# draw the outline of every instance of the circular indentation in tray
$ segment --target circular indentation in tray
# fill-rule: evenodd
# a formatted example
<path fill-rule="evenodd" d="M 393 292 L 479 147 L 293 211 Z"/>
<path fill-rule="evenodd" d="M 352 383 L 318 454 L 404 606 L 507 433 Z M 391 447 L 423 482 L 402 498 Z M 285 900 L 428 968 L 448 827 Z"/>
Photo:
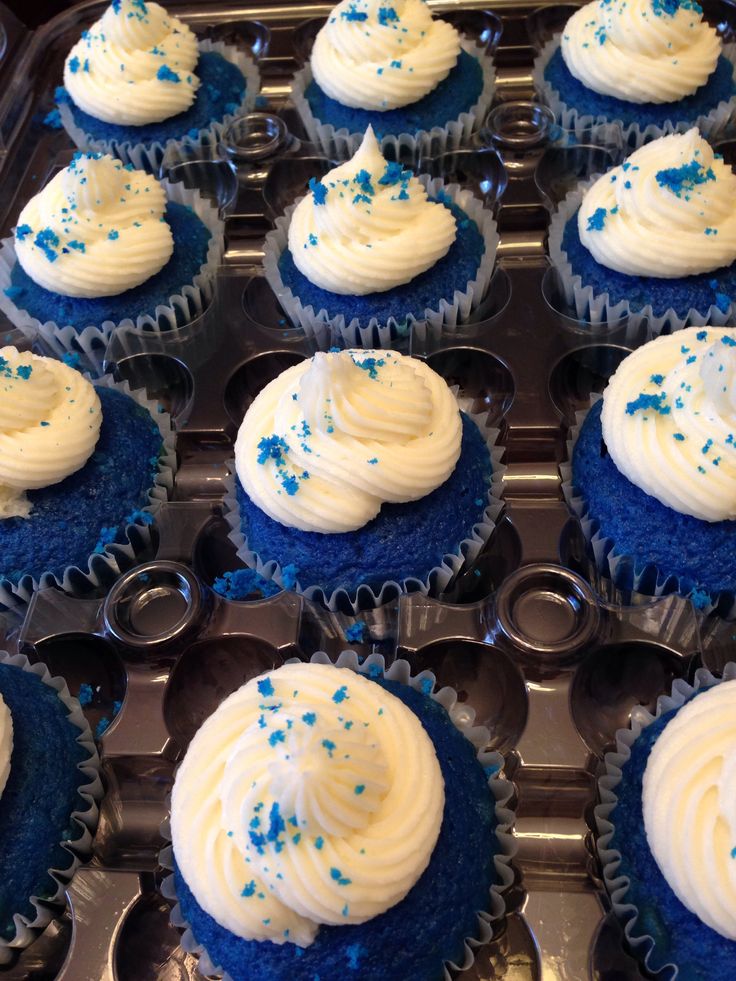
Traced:
<path fill-rule="evenodd" d="M 588 179 L 596 174 L 601 174 L 617 164 L 619 153 L 616 149 L 590 145 L 576 145 L 567 147 L 557 146 L 547 148 L 536 167 L 535 182 L 542 198 L 550 209 L 555 208 L 579 183 Z"/>
<path fill-rule="evenodd" d="M 557 409 L 569 424 L 574 424 L 576 411 L 589 408 L 592 393 L 600 393 L 604 390 L 609 379 L 623 360 L 630 352 L 629 348 L 619 345 L 593 345 L 566 353 L 553 367 L 550 376 L 549 387 L 550 395 Z"/>
<path fill-rule="evenodd" d="M 255 398 L 263 388 L 285 370 L 304 360 L 304 356 L 298 352 L 281 350 L 260 354 L 247 361 L 237 369 L 227 382 L 224 398 L 225 408 L 231 420 L 236 426 L 240 425 L 247 410 Z"/>
<path fill-rule="evenodd" d="M 202 976 L 198 970 L 198 958 L 184 952 L 180 945 L 180 931 L 170 924 L 170 905 L 161 897 L 152 893 L 141 898 L 130 911 L 123 924 L 115 948 L 115 976 L 118 981 L 199 981 Z"/>
<path fill-rule="evenodd" d="M 427 359 L 427 364 L 447 381 L 450 386 L 458 385 L 460 396 L 472 398 L 473 402 L 470 410 L 475 413 L 488 412 L 488 425 L 498 425 L 512 403 L 514 395 L 514 382 L 509 368 L 498 358 L 483 350 L 467 347 L 458 347 L 435 353 Z"/>
<path fill-rule="evenodd" d="M 288 142 L 288 132 L 284 121 L 278 117 L 267 113 L 254 112 L 236 118 L 226 128 L 222 135 L 220 145 L 229 159 L 238 164 L 262 160 L 273 155 Z"/>
<path fill-rule="evenodd" d="M 500 17 L 489 10 L 449 10 L 442 13 L 442 19 L 452 24 L 465 37 L 479 45 L 483 48 L 485 54 L 492 55 L 497 48 L 503 34 L 503 23 Z"/>
<path fill-rule="evenodd" d="M 305 334 L 302 328 L 294 326 L 281 306 L 264 276 L 254 276 L 246 283 L 242 297 L 242 305 L 245 315 L 253 322 L 261 327 L 275 332 L 278 337 L 301 337 Z"/>
<path fill-rule="evenodd" d="M 174 418 L 186 412 L 193 397 L 193 378 L 187 366 L 173 356 L 157 353 L 141 353 L 121 358 L 115 362 L 113 374 L 117 381 L 126 380 L 133 390 L 144 388 L 149 399 L 156 401 Z"/>
<path fill-rule="evenodd" d="M 244 564 L 237 556 L 235 546 L 228 536 L 230 528 L 224 518 L 214 517 L 202 530 L 195 543 L 193 557 L 193 566 L 196 572 L 208 585 L 212 585 L 217 577 L 221 577 L 225 572 L 229 572 L 239 568 L 244 568 Z"/>
<path fill-rule="evenodd" d="M 455 183 L 468 188 L 481 199 L 487 208 L 492 209 L 502 196 L 508 183 L 508 174 L 497 152 L 492 149 L 462 149 L 445 153 L 438 156 L 421 158 L 417 169 L 421 173 L 426 173 L 435 178 L 442 178 L 446 184 Z"/>
<path fill-rule="evenodd" d="M 548 139 L 552 127 L 555 121 L 554 113 L 545 105 L 531 101 L 502 102 L 490 111 L 485 122 L 485 128 L 494 144 L 499 147 L 516 151 L 524 151 L 537 147 Z"/>

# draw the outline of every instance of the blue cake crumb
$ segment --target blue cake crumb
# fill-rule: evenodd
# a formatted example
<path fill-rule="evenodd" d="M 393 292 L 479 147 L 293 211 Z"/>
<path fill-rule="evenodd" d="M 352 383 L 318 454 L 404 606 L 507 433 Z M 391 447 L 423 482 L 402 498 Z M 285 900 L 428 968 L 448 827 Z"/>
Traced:
<path fill-rule="evenodd" d="M 245 78 L 237 67 L 215 52 L 202 52 L 195 70 L 201 82 L 193 104 L 188 110 L 162 121 L 139 126 L 122 126 L 101 121 L 78 108 L 70 99 L 63 99 L 70 107 L 74 121 L 92 140 L 116 141 L 120 143 L 143 144 L 147 146 L 157 142 L 163 143 L 171 139 L 181 139 L 192 131 L 196 134 L 203 129 L 208 129 L 212 124 L 237 111 L 244 97 L 246 86 Z"/>
<path fill-rule="evenodd" d="M 688 981 L 733 981 L 736 945 L 711 929 L 681 903 L 668 884 L 650 850 L 646 836 L 643 817 L 642 790 L 643 775 L 651 750 L 667 724 L 676 713 L 676 709 L 666 713 L 643 730 L 631 749 L 631 759 L 622 767 L 623 779 L 615 789 L 618 801 L 611 818 L 615 831 L 610 847 L 622 852 L 622 860 L 619 873 L 628 876 L 631 882 L 625 901 L 633 903 L 639 910 L 639 917 L 634 928 L 634 936 L 652 935 L 657 946 L 650 962 L 655 971 L 671 961 L 679 966 L 679 977 Z"/>
<path fill-rule="evenodd" d="M 77 767 L 88 755 L 76 741 L 81 732 L 68 721 L 68 712 L 54 690 L 42 682 L 36 675 L 8 665 L 0 665 L 0 692 L 13 718 L 13 744 L 9 777 L 0 799 L 0 869 L 0 936 L 7 940 L 15 936 L 12 914 L 21 913 L 32 918 L 35 910 L 29 901 L 30 895 L 51 896 L 58 889 L 48 873 L 49 868 L 69 869 L 72 858 L 59 842 L 77 839 L 84 829 L 70 818 L 73 811 L 87 809 L 78 789 L 86 780 Z"/>
<path fill-rule="evenodd" d="M 80 706 L 85 707 L 90 705 L 93 699 L 94 695 L 93 689 L 91 685 L 87 683 L 82 683 L 79 690 L 78 699 Z"/>
<path fill-rule="evenodd" d="M 15 584 L 27 573 L 37 579 L 46 571 L 60 577 L 68 565 L 76 565 L 85 570 L 103 528 L 115 528 L 111 541 L 124 543 L 126 518 L 147 502 L 147 493 L 153 485 L 162 444 L 161 434 L 148 412 L 130 397 L 115 389 L 98 388 L 103 417 L 99 439 L 93 454 L 83 468 L 55 485 L 27 492 L 33 507 L 30 518 L 9 518 L 0 520 L 0 575 Z"/>
<path fill-rule="evenodd" d="M 477 911 L 489 909 L 489 889 L 496 879 L 493 858 L 499 853 L 494 802 L 472 744 L 455 728 L 445 710 L 430 698 L 398 682 L 375 680 L 416 713 L 434 744 L 445 784 L 445 804 L 440 834 L 428 867 L 405 899 L 381 915 L 361 925 L 321 928 L 312 946 L 301 949 L 292 944 L 245 941 L 229 933 L 199 907 L 177 869 L 176 888 L 184 917 L 191 924 L 196 940 L 206 948 L 212 960 L 223 967 L 235 981 L 280 981 L 285 978 L 359 979 L 363 981 L 442 981 L 442 960 L 462 960 L 463 939 L 477 935 Z"/>
<path fill-rule="evenodd" d="M 688 595 L 694 588 L 708 593 L 714 603 L 721 590 L 729 596 L 736 595 L 736 529 L 733 521 L 707 522 L 676 512 L 635 486 L 619 471 L 608 453 L 601 454 L 602 434 L 600 416 L 603 402 L 599 401 L 592 407 L 585 420 L 573 452 L 573 485 L 586 502 L 589 515 L 599 524 L 601 533 L 614 542 L 618 553 L 635 557 L 637 574 L 648 564 L 660 570 L 660 577 L 677 576 L 682 592 Z M 621 572 L 621 589 L 633 588 L 633 570 L 626 565 Z M 654 575 L 639 585 L 639 590 L 645 593 L 654 587 Z"/>
<path fill-rule="evenodd" d="M 275 560 L 281 565 L 292 563 L 297 566 L 300 587 L 319 586 L 328 594 L 341 586 L 351 593 L 364 583 L 376 589 L 386 582 L 415 577 L 424 580 L 445 554 L 455 552 L 462 540 L 468 537 L 474 524 L 482 520 L 487 501 L 492 465 L 485 441 L 476 424 L 463 414 L 462 444 L 460 457 L 453 472 L 445 483 L 421 500 L 404 504 L 384 504 L 376 518 L 357 531 L 327 535 L 284 526 L 269 517 L 252 502 L 238 480 L 236 486 L 242 529 L 250 548 L 265 561 Z"/>
<path fill-rule="evenodd" d="M 695 122 L 698 117 L 711 111 L 722 101 L 726 101 L 736 94 L 736 84 L 734 80 L 734 65 L 724 56 L 720 55 L 715 69 L 706 83 L 694 93 L 674 103 L 664 104 L 626 102 L 614 97 L 601 95 L 586 87 L 569 72 L 559 48 L 550 60 L 544 72 L 544 77 L 567 105 L 577 111 L 579 115 L 603 116 L 610 120 L 621 120 L 625 127 L 637 123 L 642 130 L 650 124 L 661 126 L 668 120 L 675 122 Z"/>
<path fill-rule="evenodd" d="M 267 580 L 254 570 L 248 568 L 225 572 L 222 577 L 216 578 L 213 587 L 214 591 L 227 599 L 236 601 L 266 598 L 281 592 L 281 587 L 273 580 Z"/>
<path fill-rule="evenodd" d="M 364 644 L 370 637 L 368 625 L 362 621 L 356 621 L 345 630 L 345 641 L 352 643 L 357 643 Z"/>
<path fill-rule="evenodd" d="M 191 208 L 170 201 L 166 206 L 165 219 L 170 225 L 174 241 L 174 250 L 168 263 L 156 274 L 138 286 L 119 295 L 93 298 L 79 298 L 63 296 L 38 286 L 16 261 L 12 270 L 11 285 L 13 302 L 41 322 L 53 321 L 62 326 L 70 325 L 79 332 L 89 325 L 99 325 L 108 320 L 117 323 L 128 317 L 135 321 L 138 316 L 146 314 L 153 315 L 158 305 L 169 305 L 169 297 L 181 292 L 182 287 L 192 283 L 206 260 L 211 233 Z"/>
<path fill-rule="evenodd" d="M 383 111 L 365 110 L 345 106 L 325 94 L 314 80 L 305 90 L 305 96 L 313 115 L 319 122 L 331 124 L 336 129 L 346 128 L 349 133 L 363 133 L 370 124 L 379 140 L 385 136 L 429 130 L 436 126 L 442 127 L 473 107 L 478 100 L 483 87 L 483 72 L 478 60 L 466 52 L 461 51 L 456 64 L 447 77 L 438 86 L 416 103 L 401 108 Z"/>

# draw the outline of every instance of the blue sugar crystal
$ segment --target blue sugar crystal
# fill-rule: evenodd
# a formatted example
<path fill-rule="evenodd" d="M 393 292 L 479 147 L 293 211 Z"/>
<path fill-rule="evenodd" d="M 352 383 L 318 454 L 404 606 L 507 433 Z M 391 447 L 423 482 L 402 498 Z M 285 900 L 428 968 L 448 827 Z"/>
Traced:
<path fill-rule="evenodd" d="M 166 65 L 161 65 L 156 73 L 156 76 L 159 80 L 174 83 L 179 83 L 180 79 L 179 75 Z"/>

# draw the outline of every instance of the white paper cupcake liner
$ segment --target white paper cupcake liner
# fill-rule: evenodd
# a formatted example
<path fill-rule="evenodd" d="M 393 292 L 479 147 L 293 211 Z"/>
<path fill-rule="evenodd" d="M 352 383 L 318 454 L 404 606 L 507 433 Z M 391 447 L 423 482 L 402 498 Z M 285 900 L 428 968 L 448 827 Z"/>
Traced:
<path fill-rule="evenodd" d="M 427 669 L 412 677 L 409 661 L 397 660 L 387 669 L 382 654 L 370 654 L 362 664 L 353 650 L 342 651 L 334 663 L 337 667 L 372 677 L 377 676 L 401 683 L 427 694 L 446 709 L 452 721 L 476 749 L 478 761 L 488 775 L 488 784 L 495 800 L 496 829 L 499 851 L 494 860 L 497 882 L 490 887 L 488 910 L 478 911 L 477 935 L 465 939 L 464 961 L 460 964 L 445 963 L 444 981 L 452 981 L 450 971 L 465 971 L 472 967 L 478 947 L 490 941 L 493 930 L 492 924 L 504 916 L 506 907 L 504 893 L 515 880 L 511 862 L 517 848 L 511 832 L 516 815 L 508 806 L 513 794 L 513 786 L 502 774 L 504 760 L 501 754 L 484 750 L 490 739 L 488 728 L 474 725 L 475 712 L 466 705 L 459 703 L 456 691 L 448 686 L 435 692 L 436 677 Z M 159 860 L 161 866 L 170 873 L 162 880 L 161 893 L 173 906 L 170 917 L 172 925 L 184 932 L 179 945 L 186 952 L 199 958 L 199 972 L 208 977 L 231 981 L 230 975 L 212 962 L 205 948 L 197 942 L 178 902 L 175 886 L 173 852 L 168 819 L 162 827 L 162 835 L 168 843 L 161 852 Z M 325 652 L 316 652 L 310 659 L 310 663 L 333 664 Z M 296 658 L 285 663 L 295 663 Z M 432 686 L 427 693 L 428 682 Z"/>
<path fill-rule="evenodd" d="M 675 679 L 670 696 L 659 696 L 654 716 L 639 704 L 632 709 L 630 728 L 618 730 L 616 734 L 616 751 L 605 755 L 605 775 L 599 779 L 600 804 L 595 808 L 594 814 L 599 835 L 597 846 L 603 869 L 603 877 L 611 899 L 614 913 L 624 925 L 624 933 L 630 946 L 652 974 L 671 970 L 670 980 L 675 981 L 679 974 L 679 967 L 673 963 L 653 965 L 656 941 L 637 926 L 638 908 L 627 899 L 630 882 L 629 878 L 619 873 L 622 854 L 610 846 L 615 830 L 615 810 L 618 800 L 616 789 L 623 779 L 623 771 L 631 756 L 631 748 L 646 727 L 668 711 L 679 708 L 696 692 L 736 678 L 736 661 L 726 664 L 721 679 L 717 678 L 705 668 L 697 669 L 692 686 L 682 679 Z M 662 959 L 661 951 L 658 960 Z"/>
<path fill-rule="evenodd" d="M 477 102 L 466 112 L 460 114 L 457 119 L 431 129 L 385 136 L 380 141 L 381 151 L 394 160 L 418 159 L 423 156 L 435 156 L 458 149 L 469 142 L 473 133 L 480 129 L 493 100 L 495 89 L 495 70 L 493 62 L 480 46 L 464 37 L 461 41 L 461 48 L 478 60 L 483 72 L 483 85 Z M 291 99 L 305 128 L 311 142 L 319 146 L 326 157 L 333 160 L 347 160 L 356 153 L 363 139 L 364 132 L 349 133 L 346 127 L 336 129 L 332 124 L 315 119 L 305 95 L 306 90 L 313 80 L 311 68 L 308 64 L 296 73 L 292 82 Z"/>
<path fill-rule="evenodd" d="M 17 261 L 13 236 L 0 241 L 0 308 L 14 325 L 30 337 L 37 336 L 48 351 L 60 359 L 66 353 L 77 353 L 85 358 L 85 367 L 96 373 L 102 373 L 104 352 L 115 329 L 119 327 L 157 333 L 164 333 L 175 329 L 184 322 L 192 321 L 202 313 L 212 299 L 217 271 L 224 251 L 225 226 L 216 208 L 196 190 L 187 189 L 183 183 L 171 183 L 163 179 L 161 183 L 169 201 L 190 207 L 210 231 L 211 236 L 205 261 L 191 283 L 183 284 L 179 292 L 169 296 L 167 305 L 161 304 L 153 310 L 116 322 L 108 320 L 100 324 L 86 325 L 80 329 L 51 321 L 41 322 L 17 305 L 4 291 L 11 286 L 12 271 Z"/>
<path fill-rule="evenodd" d="M 635 557 L 619 550 L 614 541 L 601 533 L 597 519 L 589 513 L 587 501 L 575 488 L 572 469 L 573 451 L 589 409 L 576 412 L 576 422 L 569 432 L 567 442 L 567 462 L 560 463 L 561 488 L 568 507 L 577 518 L 593 559 L 589 572 L 595 588 L 610 601 L 625 605 L 637 605 L 648 602 L 654 598 L 677 593 L 687 598 L 697 586 L 694 582 L 684 581 L 673 573 L 666 574 L 653 563 L 637 565 Z M 718 595 L 716 602 L 698 603 L 696 608 L 699 614 L 706 616 L 716 610 L 726 619 L 736 619 L 736 597 L 727 591 Z M 600 394 L 591 397 L 591 408 L 600 398 Z M 653 579 L 655 585 L 649 589 Z"/>
<path fill-rule="evenodd" d="M 400 593 L 440 594 L 465 565 L 472 564 L 495 530 L 496 522 L 503 507 L 502 492 L 505 467 L 501 462 L 504 450 L 497 445 L 499 430 L 485 426 L 486 413 L 471 413 L 472 399 L 457 396 L 457 390 L 453 389 L 460 408 L 472 419 L 484 437 L 491 457 L 492 467 L 491 483 L 487 492 L 487 501 L 482 521 L 474 525 L 469 536 L 461 541 L 456 551 L 445 555 L 440 565 L 433 568 L 424 579 L 412 578 L 384 583 L 378 591 L 364 583 L 351 593 L 341 587 L 328 594 L 320 586 L 295 583 L 294 590 L 333 612 L 351 611 L 354 615 L 377 608 Z M 230 528 L 228 536 L 236 548 L 238 557 L 249 567 L 254 569 L 267 580 L 273 579 L 284 589 L 282 566 L 274 560 L 265 560 L 250 548 L 241 528 L 240 511 L 236 495 L 234 462 L 230 460 L 224 502 L 224 516 Z"/>
<path fill-rule="evenodd" d="M 691 307 L 686 313 L 670 308 L 663 313 L 655 316 L 651 304 L 634 309 L 628 299 L 612 300 L 608 293 L 598 293 L 593 285 L 584 283 L 581 276 L 574 273 L 562 244 L 566 224 L 576 213 L 588 188 L 601 176 L 595 175 L 568 193 L 550 219 L 548 245 L 550 258 L 559 273 L 561 286 L 564 292 L 566 301 L 579 319 L 590 324 L 592 332 L 626 316 L 628 324 L 626 335 L 627 339 L 635 339 L 643 329 L 648 331 L 650 337 L 672 332 L 691 326 L 723 326 L 733 321 L 735 311 L 733 302 L 725 313 L 713 304 L 704 312 Z"/>
<path fill-rule="evenodd" d="M 100 762 L 91 731 L 77 699 L 72 697 L 63 678 L 51 676 L 45 665 L 41 663 L 31 664 L 24 655 L 12 655 L 0 650 L 0 663 L 34 674 L 57 693 L 59 698 L 69 711 L 69 722 L 80 731 L 77 741 L 88 757 L 77 766 L 85 779 L 78 789 L 84 803 L 84 809 L 72 811 L 71 818 L 79 828 L 78 837 L 60 843 L 69 856 L 69 866 L 63 869 L 50 869 L 49 873 L 57 887 L 53 896 L 44 898 L 29 897 L 36 914 L 31 918 L 18 914 L 14 915 L 15 936 L 9 941 L 0 938 L 0 965 L 9 964 L 16 952 L 28 946 L 39 932 L 47 926 L 53 915 L 52 907 L 64 904 L 64 890 L 77 868 L 90 853 L 99 813 L 98 805 L 104 793 L 100 777 Z"/>
<path fill-rule="evenodd" d="M 736 96 L 721 102 L 708 112 L 689 122 L 668 120 L 661 125 L 650 124 L 642 128 L 638 122 L 626 125 L 619 119 L 611 119 L 604 114 L 594 115 L 582 115 L 573 107 L 567 105 L 559 94 L 545 78 L 545 70 L 560 45 L 561 35 L 557 35 L 547 42 L 534 62 L 532 76 L 535 90 L 540 98 L 554 113 L 558 125 L 572 134 L 579 143 L 595 143 L 600 129 L 614 125 L 620 130 L 624 144 L 632 151 L 657 138 L 675 133 L 685 133 L 695 125 L 709 142 L 721 141 L 733 135 L 736 118 Z M 736 73 L 736 45 L 728 44 L 723 46 L 722 53 L 733 65 Z"/>
<path fill-rule="evenodd" d="M 347 322 L 343 315 L 330 316 L 324 308 L 316 312 L 313 306 L 304 306 L 301 301 L 283 281 L 278 265 L 280 256 L 288 246 L 288 230 L 293 212 L 299 201 L 294 202 L 275 223 L 275 229 L 267 234 L 264 244 L 263 268 L 265 277 L 283 309 L 293 324 L 319 343 L 327 336 L 338 336 L 347 346 L 388 348 L 398 338 L 403 337 L 416 326 L 424 325 L 431 336 L 438 336 L 443 332 L 453 333 L 458 330 L 482 301 L 494 272 L 496 254 L 500 239 L 496 223 L 492 215 L 472 193 L 456 184 L 445 185 L 440 177 L 433 179 L 424 174 L 417 177 L 432 197 L 442 192 L 475 222 L 483 238 L 485 249 L 474 279 L 470 280 L 463 291 L 456 290 L 452 297 L 438 298 L 436 306 L 425 310 L 424 320 L 420 321 L 399 311 L 382 324 L 375 317 L 363 325 L 357 317 Z M 336 294 L 335 302 L 338 306 L 341 298 Z"/>
<path fill-rule="evenodd" d="M 246 80 L 246 88 L 237 112 L 225 115 L 220 121 L 213 122 L 206 128 L 199 130 L 196 136 L 185 134 L 178 138 L 169 139 L 165 143 L 155 142 L 148 144 L 125 141 L 94 139 L 76 124 L 72 110 L 67 103 L 61 102 L 57 105 L 64 128 L 78 149 L 111 154 L 125 163 L 154 174 L 158 172 L 167 148 L 174 145 L 208 147 L 216 146 L 227 125 L 237 116 L 249 113 L 254 109 L 260 86 L 260 77 L 258 69 L 252 59 L 236 47 L 204 39 L 198 45 L 200 53 L 213 52 L 220 54 L 224 59 L 237 67 Z"/>
<path fill-rule="evenodd" d="M 151 544 L 151 525 L 136 521 L 125 527 L 125 543 L 112 543 L 105 546 L 103 552 L 90 555 L 84 568 L 72 565 L 68 566 L 59 578 L 51 572 L 44 573 L 37 579 L 29 574 L 23 576 L 16 585 L 0 573 L 0 608 L 12 608 L 29 601 L 34 592 L 41 588 L 52 586 L 72 595 L 83 596 L 96 589 L 109 586 L 122 572 L 133 564 L 137 555 L 145 551 Z M 163 441 L 153 485 L 148 492 L 148 502 L 139 509 L 153 516 L 168 498 L 173 486 L 177 463 L 175 448 L 175 438 L 169 413 L 159 411 L 158 403 L 149 400 L 144 390 L 131 391 L 127 381 L 115 382 L 110 375 L 94 380 L 97 386 L 116 389 L 125 393 L 146 409 L 160 430 Z"/>

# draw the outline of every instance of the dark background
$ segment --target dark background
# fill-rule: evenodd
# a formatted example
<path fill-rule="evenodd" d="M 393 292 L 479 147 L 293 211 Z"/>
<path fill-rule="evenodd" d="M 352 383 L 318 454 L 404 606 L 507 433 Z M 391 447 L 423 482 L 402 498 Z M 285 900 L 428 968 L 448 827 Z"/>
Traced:
<path fill-rule="evenodd" d="M 36 27 L 48 20 L 57 13 L 73 5 L 71 0 L 4 0 L 6 6 L 28 27 Z"/>

